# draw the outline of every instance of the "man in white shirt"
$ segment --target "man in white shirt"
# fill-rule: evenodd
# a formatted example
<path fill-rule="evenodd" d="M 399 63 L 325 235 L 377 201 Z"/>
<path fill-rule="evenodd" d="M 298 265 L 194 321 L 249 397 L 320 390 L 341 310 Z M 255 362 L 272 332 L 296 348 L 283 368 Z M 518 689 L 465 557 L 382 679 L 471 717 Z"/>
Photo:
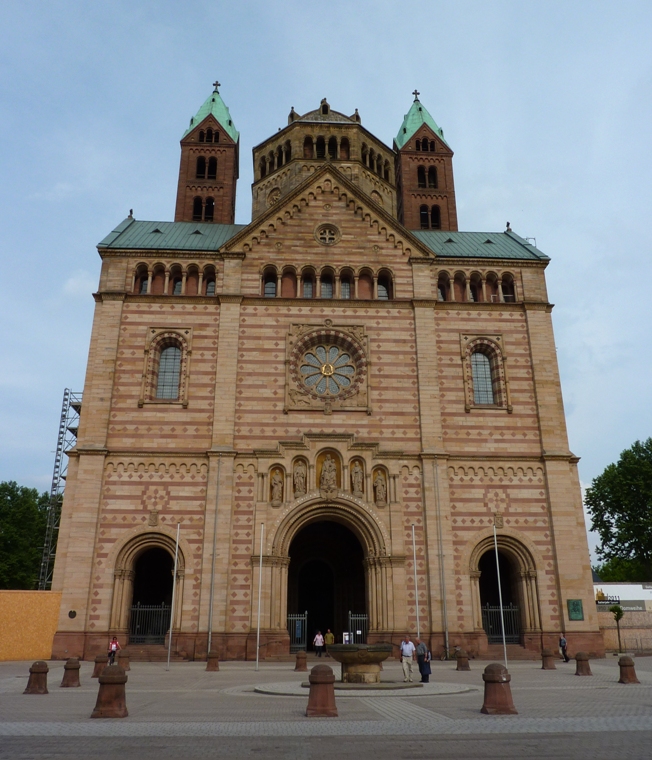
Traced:
<path fill-rule="evenodd" d="M 410 641 L 410 637 L 406 634 L 404 639 L 401 643 L 400 647 L 401 655 L 401 659 L 405 682 L 412 681 L 412 664 L 414 659 L 415 649 L 415 645 Z"/>

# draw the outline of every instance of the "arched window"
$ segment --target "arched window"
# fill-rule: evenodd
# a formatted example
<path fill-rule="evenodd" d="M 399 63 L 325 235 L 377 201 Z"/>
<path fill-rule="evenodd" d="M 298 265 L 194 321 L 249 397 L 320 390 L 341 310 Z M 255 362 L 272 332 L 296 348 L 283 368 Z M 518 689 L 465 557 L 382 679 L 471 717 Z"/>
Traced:
<path fill-rule="evenodd" d="M 431 229 L 441 229 L 441 216 L 440 207 L 437 205 L 433 205 L 431 211 Z"/>
<path fill-rule="evenodd" d="M 342 299 L 351 299 L 353 294 L 352 278 L 351 273 L 347 272 L 340 275 L 340 294 Z"/>
<path fill-rule="evenodd" d="M 428 168 L 428 188 L 438 188 L 437 177 L 437 172 L 436 167 L 432 166 Z"/>
<path fill-rule="evenodd" d="M 220 135 L 218 130 L 217 129 L 214 133 L 213 141 L 214 143 L 218 143 L 219 141 Z"/>
<path fill-rule="evenodd" d="M 146 275 L 145 277 L 141 279 L 139 287 L 139 294 L 147 294 L 148 290 L 147 291 L 148 285 L 148 279 Z"/>
<path fill-rule="evenodd" d="M 314 298 L 314 284 L 313 275 L 310 273 L 305 273 L 302 277 L 302 298 Z"/>
<path fill-rule="evenodd" d="M 359 276 L 358 283 L 358 299 L 373 299 L 373 280 L 371 274 L 364 272 Z"/>
<path fill-rule="evenodd" d="M 428 140 L 424 138 L 422 141 L 421 146 L 422 151 L 424 152 L 428 152 L 429 149 L 428 144 Z"/>
<path fill-rule="evenodd" d="M 272 269 L 267 269 L 264 274 L 263 281 L 263 296 L 266 298 L 276 298 L 277 280 L 276 270 Z"/>
<path fill-rule="evenodd" d="M 390 180 L 390 168 L 389 163 L 390 162 L 386 161 L 384 167 L 384 173 L 383 171 L 385 181 L 389 182 Z"/>
<path fill-rule="evenodd" d="M 417 139 L 416 142 L 416 149 L 417 151 L 421 151 L 421 140 Z"/>
<path fill-rule="evenodd" d="M 421 229 L 428 229 L 430 225 L 429 224 L 429 211 L 427 205 L 420 205 L 420 225 Z"/>
<path fill-rule="evenodd" d="M 515 286 L 513 278 L 510 274 L 504 274 L 502 278 L 502 284 L 503 298 L 505 302 L 515 302 L 516 298 L 515 290 Z"/>
<path fill-rule="evenodd" d="M 213 142 L 213 131 L 210 127 L 206 132 L 206 142 L 210 143 Z"/>
<path fill-rule="evenodd" d="M 179 397 L 179 388 L 181 364 L 181 348 L 177 345 L 168 345 L 161 350 L 159 360 L 156 390 L 156 399 L 164 399 L 177 400 Z"/>
<path fill-rule="evenodd" d="M 489 404 L 491 405 L 495 403 L 492 377 L 492 371 L 490 358 L 485 354 L 479 351 L 475 351 L 471 356 L 471 364 L 473 387 L 473 399 L 475 404 Z"/>
<path fill-rule="evenodd" d="M 171 295 L 182 295 L 182 281 L 181 277 L 176 277 L 172 279 L 172 284 Z"/>
<path fill-rule="evenodd" d="M 313 141 L 312 137 L 308 136 L 304 140 L 304 159 L 312 159 L 314 156 L 314 152 Z"/>
<path fill-rule="evenodd" d="M 279 168 L 283 166 L 284 160 L 283 149 L 280 145 L 277 149 L 276 154 L 276 162 L 277 168 Z"/>
<path fill-rule="evenodd" d="M 320 294 L 321 298 L 333 298 L 333 277 L 331 273 L 323 273 L 320 280 Z"/>
<path fill-rule="evenodd" d="M 316 143 L 316 155 L 317 159 L 325 157 L 325 141 L 323 137 L 318 137 Z"/>
<path fill-rule="evenodd" d="M 211 279 L 206 282 L 206 293 L 204 293 L 208 296 L 214 296 L 215 294 L 215 286 L 216 284 L 214 279 Z"/>
<path fill-rule="evenodd" d="M 366 144 L 363 143 L 361 151 L 361 156 L 363 165 L 367 166 L 368 164 L 368 150 Z"/>
<path fill-rule="evenodd" d="M 196 179 L 204 179 L 206 174 L 206 161 L 205 157 L 201 156 L 197 158 L 196 167 Z"/>
<path fill-rule="evenodd" d="M 482 283 L 480 277 L 476 274 L 472 274 L 470 280 L 469 287 L 470 291 L 471 301 L 478 303 L 483 301 Z"/>
<path fill-rule="evenodd" d="M 267 172 L 266 169 L 266 159 L 263 157 L 260 162 L 260 175 L 261 179 L 265 177 Z"/>
<path fill-rule="evenodd" d="M 271 152 L 268 157 L 268 161 L 269 169 L 270 173 L 274 171 L 275 167 L 275 159 L 274 154 L 275 153 Z"/>
<path fill-rule="evenodd" d="M 444 273 L 439 275 L 437 289 L 438 287 L 438 300 L 443 302 L 450 301 L 450 281 L 448 275 Z"/>
<path fill-rule="evenodd" d="M 289 268 L 282 272 L 281 287 L 281 298 L 296 298 L 297 294 L 297 280 L 295 272 Z"/>
<path fill-rule="evenodd" d="M 213 198 L 209 196 L 206 200 L 204 212 L 204 220 L 208 222 L 212 222 L 214 218 L 214 207 L 215 203 Z"/>
<path fill-rule="evenodd" d="M 342 138 L 340 145 L 340 158 L 343 160 L 350 160 L 350 146 L 348 138 Z"/>
<path fill-rule="evenodd" d="M 331 160 L 337 160 L 337 140 L 334 136 L 330 136 L 328 143 L 328 153 Z"/>
<path fill-rule="evenodd" d="M 418 187 L 422 188 L 426 188 L 426 175 L 424 166 L 419 166 L 417 170 L 417 175 Z"/>
<path fill-rule="evenodd" d="M 205 133 L 202 129 L 199 133 L 199 141 L 200 143 L 204 143 L 205 141 Z"/>
<path fill-rule="evenodd" d="M 212 180 L 216 179 L 217 169 L 217 157 L 210 157 L 208 161 L 208 167 L 207 178 Z"/>
<path fill-rule="evenodd" d="M 201 221 L 202 217 L 202 201 L 201 197 L 195 197 L 193 200 L 193 221 Z"/>
<path fill-rule="evenodd" d="M 287 164 L 291 159 L 292 150 L 291 149 L 291 144 L 289 140 L 288 140 L 285 145 L 284 152 L 285 152 L 284 163 Z"/>
<path fill-rule="evenodd" d="M 389 300 L 392 298 L 391 277 L 385 273 L 381 273 L 378 278 L 377 291 L 379 300 Z"/>

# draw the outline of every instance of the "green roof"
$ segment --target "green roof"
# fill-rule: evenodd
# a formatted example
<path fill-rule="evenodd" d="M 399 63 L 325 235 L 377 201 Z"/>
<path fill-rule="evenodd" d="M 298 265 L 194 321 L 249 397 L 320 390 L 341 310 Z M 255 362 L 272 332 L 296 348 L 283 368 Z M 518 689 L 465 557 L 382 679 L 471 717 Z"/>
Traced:
<path fill-rule="evenodd" d="M 550 258 L 526 240 L 512 232 L 459 232 L 424 230 L 412 230 L 411 233 L 438 256 L 444 258 L 478 258 L 535 260 L 548 261 Z"/>
<path fill-rule="evenodd" d="M 233 124 L 228 107 L 224 103 L 216 87 L 201 107 L 195 116 L 191 118 L 189 127 L 183 134 L 182 139 L 202 122 L 207 116 L 212 115 L 225 130 L 236 144 L 239 138 L 239 133 Z"/>
<path fill-rule="evenodd" d="M 400 150 L 424 123 L 447 145 L 444 136 L 443 131 L 436 123 L 430 114 L 416 97 L 408 113 L 404 118 L 403 123 L 395 140 L 397 146 Z"/>
<path fill-rule="evenodd" d="M 128 217 L 98 244 L 98 249 L 123 249 L 205 251 L 215 251 L 247 225 L 230 225 L 200 222 L 170 222 L 138 221 Z"/>

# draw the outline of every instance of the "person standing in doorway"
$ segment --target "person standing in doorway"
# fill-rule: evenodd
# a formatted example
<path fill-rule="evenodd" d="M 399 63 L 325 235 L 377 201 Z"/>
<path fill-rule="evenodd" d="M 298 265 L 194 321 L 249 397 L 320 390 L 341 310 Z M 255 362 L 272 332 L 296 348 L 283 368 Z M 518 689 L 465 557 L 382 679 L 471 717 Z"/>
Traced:
<path fill-rule="evenodd" d="M 411 641 L 409 635 L 406 634 L 400 646 L 401 660 L 404 676 L 404 682 L 412 681 L 412 664 L 415 657 L 415 646 Z"/>
<path fill-rule="evenodd" d="M 562 632 L 559 641 L 559 646 L 563 657 L 565 662 L 568 663 L 570 660 L 567 650 L 567 646 L 568 646 L 566 637 L 564 632 Z"/>
<path fill-rule="evenodd" d="M 330 657 L 330 654 L 328 652 L 328 647 L 334 643 L 335 639 L 334 635 L 329 628 L 327 632 L 324 637 L 324 641 L 326 649 L 326 657 Z"/>
<path fill-rule="evenodd" d="M 114 636 L 111 641 L 109 645 L 108 656 L 108 660 L 107 664 L 110 665 L 114 664 L 117 653 L 121 648 L 119 643 L 117 637 Z"/>
<path fill-rule="evenodd" d="M 318 657 L 322 657 L 324 646 L 324 637 L 321 633 L 321 631 L 317 631 L 317 633 L 313 641 L 313 644 L 315 648 L 316 653 Z"/>

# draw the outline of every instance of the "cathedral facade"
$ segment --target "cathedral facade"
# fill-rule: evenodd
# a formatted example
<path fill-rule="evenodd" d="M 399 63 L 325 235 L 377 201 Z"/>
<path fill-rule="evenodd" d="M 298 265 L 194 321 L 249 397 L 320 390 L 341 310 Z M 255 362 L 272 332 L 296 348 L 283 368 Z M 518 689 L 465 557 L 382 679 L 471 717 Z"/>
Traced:
<path fill-rule="evenodd" d="M 106 650 L 107 637 L 115 635 L 131 648 L 163 646 L 171 629 L 173 651 L 193 660 L 205 657 L 209 647 L 225 659 L 256 657 L 259 618 L 262 659 L 308 645 L 317 629 L 396 644 L 405 633 L 421 634 L 436 654 L 457 644 L 477 656 L 490 655 L 503 636 L 496 611 L 503 607 L 509 646 L 526 654 L 556 645 L 562 629 L 576 648 L 602 654 L 577 469 L 568 443 L 545 275 L 548 257 L 514 232 L 459 232 L 451 147 L 417 95 L 390 148 L 362 126 L 360 114 L 340 114 L 324 99 L 316 110 L 300 115 L 291 109 L 287 126 L 253 149 L 252 222 L 234 225 L 240 137 L 216 86 L 181 138 L 181 158 L 174 223 L 125 219 L 97 246 L 102 262 L 78 435 L 69 463 L 53 583 L 63 598 L 53 657 L 90 656 Z"/>

